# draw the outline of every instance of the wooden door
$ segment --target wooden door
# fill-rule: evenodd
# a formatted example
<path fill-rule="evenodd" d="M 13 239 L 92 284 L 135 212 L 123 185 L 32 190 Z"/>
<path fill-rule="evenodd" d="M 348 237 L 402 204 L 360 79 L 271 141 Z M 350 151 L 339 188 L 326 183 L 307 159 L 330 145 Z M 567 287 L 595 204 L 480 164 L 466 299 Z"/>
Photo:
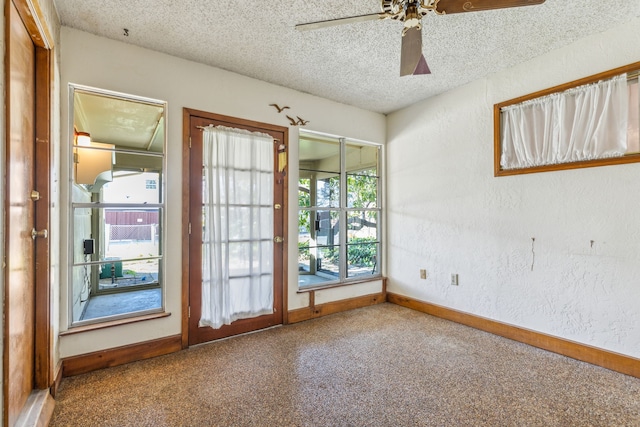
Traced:
<path fill-rule="evenodd" d="M 49 244 L 45 234 L 49 224 L 50 174 L 50 102 L 51 78 L 50 57 L 51 37 L 39 11 L 31 1 L 13 0 L 5 3 L 6 43 L 6 93 L 6 130 L 5 149 L 6 157 L 4 253 L 6 266 L 5 270 L 3 372 L 4 387 L 3 391 L 4 425 L 13 425 L 20 416 L 25 416 L 27 399 L 37 389 L 45 391 L 37 400 L 44 403 L 35 415 L 41 420 L 46 419 L 52 410 L 53 402 L 48 393 L 52 380 L 51 330 L 50 325 Z M 39 231 L 38 238 L 33 238 L 33 231 Z"/>
<path fill-rule="evenodd" d="M 186 169 L 184 178 L 188 183 L 183 201 L 188 203 L 188 221 L 190 225 L 187 266 L 188 270 L 188 344 L 191 345 L 265 328 L 283 323 L 283 319 L 286 277 L 284 262 L 286 250 L 286 211 L 285 206 L 286 184 L 286 171 L 278 172 L 278 148 L 280 144 L 274 144 L 274 236 L 283 236 L 284 242 L 274 243 L 274 270 L 273 279 L 274 313 L 247 319 L 238 320 L 229 325 L 225 325 L 218 329 L 199 326 L 201 310 L 202 274 L 202 170 L 203 166 L 202 153 L 202 128 L 211 124 L 270 134 L 273 138 L 286 146 L 288 137 L 286 128 L 185 109 L 185 118 L 184 125 L 188 133 L 187 149 L 189 160 L 185 163 Z"/>
<path fill-rule="evenodd" d="M 6 191 L 7 206 L 6 211 L 6 297 L 9 302 L 5 307 L 7 361 L 5 381 L 8 385 L 5 401 L 8 424 L 13 426 L 34 386 L 35 336 L 34 332 L 35 316 L 35 292 L 34 241 L 30 233 L 35 226 L 34 203 L 30 198 L 30 192 L 35 189 L 33 164 L 34 160 L 35 88 L 35 47 L 12 1 L 10 8 L 10 26 L 9 45 L 10 57 L 8 94 L 10 98 L 10 104 L 6 158 L 7 162 Z"/>

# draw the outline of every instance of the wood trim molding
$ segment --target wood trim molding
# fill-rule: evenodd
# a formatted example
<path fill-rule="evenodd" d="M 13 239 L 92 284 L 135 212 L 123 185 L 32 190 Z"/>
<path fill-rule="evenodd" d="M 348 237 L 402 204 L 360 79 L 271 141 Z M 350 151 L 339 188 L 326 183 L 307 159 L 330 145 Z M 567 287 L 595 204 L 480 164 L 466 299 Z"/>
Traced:
<path fill-rule="evenodd" d="M 51 187 L 50 183 L 51 167 L 51 98 L 52 74 L 51 51 L 37 46 L 35 50 L 36 72 L 36 113 L 34 155 L 38 165 L 35 171 L 35 189 L 40 193 L 40 198 L 35 205 L 35 229 L 52 231 L 50 222 L 51 204 Z M 50 326 L 52 322 L 51 302 L 50 257 L 51 250 L 50 238 L 35 240 L 35 318 L 35 389 L 47 389 L 53 384 L 53 332 Z"/>
<path fill-rule="evenodd" d="M 150 314 L 135 317 L 131 317 L 109 321 L 85 325 L 71 328 L 65 331 L 59 332 L 59 336 L 64 336 L 102 329 L 145 321 L 163 318 L 171 316 L 171 312 L 160 312 L 156 313 Z"/>
<path fill-rule="evenodd" d="M 94 352 L 65 358 L 62 361 L 62 376 L 67 377 L 81 374 L 105 368 L 112 367 L 132 362 L 168 354 L 182 350 L 182 335 L 175 335 L 167 337 L 149 341 Z"/>
<path fill-rule="evenodd" d="M 293 310 L 288 312 L 288 323 L 290 324 L 325 316 L 358 308 L 379 304 L 386 302 L 386 295 L 384 291 L 379 293 L 366 295 L 317 305 L 314 304 L 315 296 L 312 290 L 310 293 L 310 306 L 304 308 Z"/>
<path fill-rule="evenodd" d="M 640 360 L 632 357 L 553 336 L 493 320 L 404 296 L 388 292 L 387 297 L 388 302 L 409 308 L 497 335 L 575 359 L 635 377 L 640 378 Z"/>
<path fill-rule="evenodd" d="M 52 49 L 54 45 L 54 40 L 51 33 L 44 14 L 40 7 L 40 2 L 37 0 L 12 0 L 25 25 L 32 37 L 33 42 L 35 46 L 46 49 Z"/>
<path fill-rule="evenodd" d="M 181 262 L 182 268 L 181 317 L 181 345 L 183 349 L 188 348 L 189 338 L 189 295 L 190 271 L 189 267 L 190 261 L 190 248 L 189 229 L 190 217 L 191 213 L 190 208 L 190 164 L 191 160 L 190 155 L 191 151 L 190 122 L 192 110 L 183 107 L 183 121 L 182 128 L 183 136 L 182 159 L 182 210 L 183 214 L 182 219 L 182 258 Z"/>
<path fill-rule="evenodd" d="M 63 366 L 62 361 L 59 361 L 55 369 L 54 377 L 52 387 L 51 385 L 50 391 L 51 395 L 55 398 L 59 389 L 62 380 L 63 374 Z"/>

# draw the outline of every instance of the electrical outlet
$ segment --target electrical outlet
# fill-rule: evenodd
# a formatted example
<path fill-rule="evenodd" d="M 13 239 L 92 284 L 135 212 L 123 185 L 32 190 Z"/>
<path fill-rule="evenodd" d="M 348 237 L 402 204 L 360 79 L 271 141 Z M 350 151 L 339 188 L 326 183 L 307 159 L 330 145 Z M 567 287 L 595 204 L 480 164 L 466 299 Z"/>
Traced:
<path fill-rule="evenodd" d="M 449 283 L 453 286 L 458 286 L 458 274 L 451 274 L 451 283 Z"/>
<path fill-rule="evenodd" d="M 425 269 L 420 269 L 420 279 L 426 279 L 427 277 L 427 273 Z"/>

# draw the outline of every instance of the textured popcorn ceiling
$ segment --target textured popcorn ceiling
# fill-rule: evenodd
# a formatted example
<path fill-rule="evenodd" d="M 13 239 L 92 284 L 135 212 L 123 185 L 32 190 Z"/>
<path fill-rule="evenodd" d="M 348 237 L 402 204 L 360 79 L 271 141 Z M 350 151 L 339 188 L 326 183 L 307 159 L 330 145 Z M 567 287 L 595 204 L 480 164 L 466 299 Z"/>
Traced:
<path fill-rule="evenodd" d="M 547 0 L 544 5 L 442 16 L 429 15 L 423 19 L 423 51 L 433 75 L 399 77 L 401 23 L 388 20 L 365 22 L 302 32 L 294 29 L 295 24 L 379 12 L 380 0 L 271 0 L 263 2 L 232 0 L 55 0 L 62 24 L 95 34 L 163 52 L 372 111 L 388 113 L 568 44 L 575 40 L 606 30 L 640 15 L 640 0 Z M 129 36 L 124 36 L 124 28 L 129 29 Z"/>

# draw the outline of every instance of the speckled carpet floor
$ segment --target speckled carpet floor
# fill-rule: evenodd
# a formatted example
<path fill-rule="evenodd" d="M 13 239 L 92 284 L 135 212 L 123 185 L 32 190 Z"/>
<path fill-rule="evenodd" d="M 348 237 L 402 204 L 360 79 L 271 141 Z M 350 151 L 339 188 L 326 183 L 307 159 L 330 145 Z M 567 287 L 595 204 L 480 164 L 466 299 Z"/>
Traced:
<path fill-rule="evenodd" d="M 394 305 L 383 304 L 195 347 L 170 355 L 64 379 L 60 387 L 51 426 L 441 426 L 640 426 L 640 380 Z"/>

